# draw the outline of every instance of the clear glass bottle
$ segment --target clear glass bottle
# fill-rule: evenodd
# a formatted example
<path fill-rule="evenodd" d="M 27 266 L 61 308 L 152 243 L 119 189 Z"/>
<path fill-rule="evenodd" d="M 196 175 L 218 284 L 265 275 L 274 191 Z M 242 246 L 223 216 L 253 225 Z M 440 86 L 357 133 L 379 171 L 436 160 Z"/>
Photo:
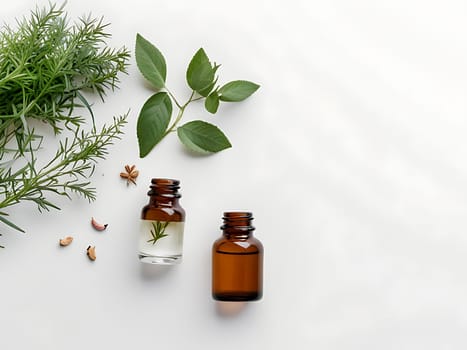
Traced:
<path fill-rule="evenodd" d="M 141 262 L 157 264 L 177 264 L 181 262 L 182 255 L 185 212 L 178 202 L 181 196 L 178 191 L 179 187 L 179 180 L 158 178 L 151 179 L 150 191 L 148 193 L 149 199 L 149 203 L 143 207 L 141 215 L 141 225 L 139 235 L 139 248 L 138 255 Z"/>
<path fill-rule="evenodd" d="M 225 212 L 223 217 L 224 223 L 222 227 L 223 233 L 222 237 L 216 240 L 213 245 L 212 252 L 212 295 L 214 299 L 222 301 L 250 301 L 262 299 L 263 289 L 263 246 L 261 242 L 253 236 L 253 230 L 255 229 L 251 224 L 253 217 L 251 212 Z"/>

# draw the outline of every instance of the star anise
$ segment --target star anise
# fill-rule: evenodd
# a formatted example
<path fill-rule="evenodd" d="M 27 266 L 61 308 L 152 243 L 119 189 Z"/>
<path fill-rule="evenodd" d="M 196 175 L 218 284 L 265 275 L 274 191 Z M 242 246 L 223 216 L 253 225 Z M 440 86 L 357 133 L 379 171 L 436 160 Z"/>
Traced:
<path fill-rule="evenodd" d="M 122 172 L 120 173 L 120 177 L 126 179 L 127 181 L 127 185 L 131 184 L 130 183 L 130 182 L 136 185 L 136 178 L 138 177 L 139 173 L 138 169 L 137 171 L 135 165 L 129 166 L 130 165 L 125 165 L 125 168 L 126 172 Z"/>

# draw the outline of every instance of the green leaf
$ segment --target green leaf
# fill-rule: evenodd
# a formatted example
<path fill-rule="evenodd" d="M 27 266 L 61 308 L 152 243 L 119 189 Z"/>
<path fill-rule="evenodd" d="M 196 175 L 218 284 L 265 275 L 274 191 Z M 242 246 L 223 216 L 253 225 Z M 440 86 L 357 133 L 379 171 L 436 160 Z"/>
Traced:
<path fill-rule="evenodd" d="M 154 231 L 150 230 L 151 239 L 147 240 L 148 243 L 152 243 L 153 245 L 160 239 L 168 236 L 168 234 L 165 234 L 165 231 L 170 222 L 163 222 L 157 221 L 153 223 L 152 224 Z"/>
<path fill-rule="evenodd" d="M 233 81 L 228 83 L 219 89 L 220 101 L 235 102 L 241 101 L 247 98 L 253 94 L 260 86 L 252 82 L 242 80 Z"/>
<path fill-rule="evenodd" d="M 186 75 L 187 82 L 190 87 L 195 91 L 199 92 L 208 87 L 214 80 L 214 74 L 215 72 L 204 50 L 201 47 L 195 54 L 189 64 Z"/>
<path fill-rule="evenodd" d="M 214 153 L 232 147 L 229 141 L 222 131 L 216 126 L 206 122 L 198 120 L 195 120 L 187 123 L 177 129 L 177 133 L 180 140 L 188 149 L 200 153 Z"/>
<path fill-rule="evenodd" d="M 17 230 L 23 233 L 25 232 L 24 230 L 13 223 L 9 220 L 4 217 L 4 215 L 8 215 L 5 213 L 0 213 L 0 221 L 16 230 Z"/>
<path fill-rule="evenodd" d="M 157 89 L 161 89 L 165 86 L 166 76 L 166 64 L 165 59 L 161 52 L 151 43 L 139 34 L 137 34 L 136 41 L 135 56 L 137 65 L 142 75 Z"/>
<path fill-rule="evenodd" d="M 159 143 L 164 136 L 171 118 L 172 110 L 172 104 L 167 92 L 159 92 L 150 97 L 143 106 L 139 115 L 137 123 L 137 134 L 139 146 L 140 157 L 143 158 L 150 152 L 157 143 Z"/>
<path fill-rule="evenodd" d="M 217 83 L 218 77 L 216 77 L 214 81 L 205 88 L 197 92 L 201 95 L 201 96 L 206 97 L 210 94 L 216 83 Z M 213 71 L 214 76 L 216 72 L 220 66 L 215 64 L 213 70 Z"/>
<path fill-rule="evenodd" d="M 217 92 L 215 91 L 214 91 L 206 98 L 205 103 L 205 107 L 207 111 L 213 114 L 214 114 L 217 112 L 219 105 L 219 96 Z"/>

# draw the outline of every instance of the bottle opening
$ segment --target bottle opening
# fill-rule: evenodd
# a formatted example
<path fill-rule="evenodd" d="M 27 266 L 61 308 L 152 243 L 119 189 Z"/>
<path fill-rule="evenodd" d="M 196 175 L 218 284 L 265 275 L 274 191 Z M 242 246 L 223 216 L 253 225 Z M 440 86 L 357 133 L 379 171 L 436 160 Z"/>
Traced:
<path fill-rule="evenodd" d="M 244 211 L 227 211 L 229 212 L 224 212 L 224 219 L 241 219 L 239 218 L 247 219 L 245 218 L 253 220 L 253 216 L 252 212 Z"/>
<path fill-rule="evenodd" d="M 253 219 L 253 215 L 252 212 L 244 211 L 230 211 L 228 212 L 224 212 L 223 220 L 225 224 L 220 228 L 225 231 L 231 229 L 239 230 L 244 231 L 252 231 L 256 228 L 250 224 Z"/>
<path fill-rule="evenodd" d="M 151 179 L 151 183 L 152 185 L 161 186 L 179 186 L 180 182 L 179 180 L 166 178 L 153 178 Z"/>
<path fill-rule="evenodd" d="M 179 180 L 164 178 L 152 178 L 151 181 L 150 190 L 147 195 L 152 196 L 152 195 L 161 196 L 174 197 L 178 198 L 182 196 L 178 192 L 180 182 Z"/>

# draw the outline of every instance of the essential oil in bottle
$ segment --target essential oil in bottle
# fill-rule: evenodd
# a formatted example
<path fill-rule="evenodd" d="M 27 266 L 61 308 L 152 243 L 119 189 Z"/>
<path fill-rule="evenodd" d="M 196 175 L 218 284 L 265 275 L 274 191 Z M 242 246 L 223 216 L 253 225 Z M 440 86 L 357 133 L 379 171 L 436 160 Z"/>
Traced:
<path fill-rule="evenodd" d="M 149 202 L 142 210 L 141 217 L 141 223 L 139 235 L 139 248 L 138 255 L 141 262 L 157 264 L 176 264 L 180 263 L 182 258 L 185 212 L 179 203 L 180 193 L 178 192 L 179 186 L 179 180 L 155 178 L 151 180 L 150 191 L 148 192 Z"/>
<path fill-rule="evenodd" d="M 252 301 L 261 299 L 263 292 L 263 247 L 261 242 L 253 236 L 253 230 L 255 229 L 251 224 L 253 217 L 251 212 L 225 212 L 223 217 L 224 223 L 221 228 L 223 232 L 222 236 L 214 242 L 212 250 L 212 295 L 215 300 L 224 301 Z"/>

